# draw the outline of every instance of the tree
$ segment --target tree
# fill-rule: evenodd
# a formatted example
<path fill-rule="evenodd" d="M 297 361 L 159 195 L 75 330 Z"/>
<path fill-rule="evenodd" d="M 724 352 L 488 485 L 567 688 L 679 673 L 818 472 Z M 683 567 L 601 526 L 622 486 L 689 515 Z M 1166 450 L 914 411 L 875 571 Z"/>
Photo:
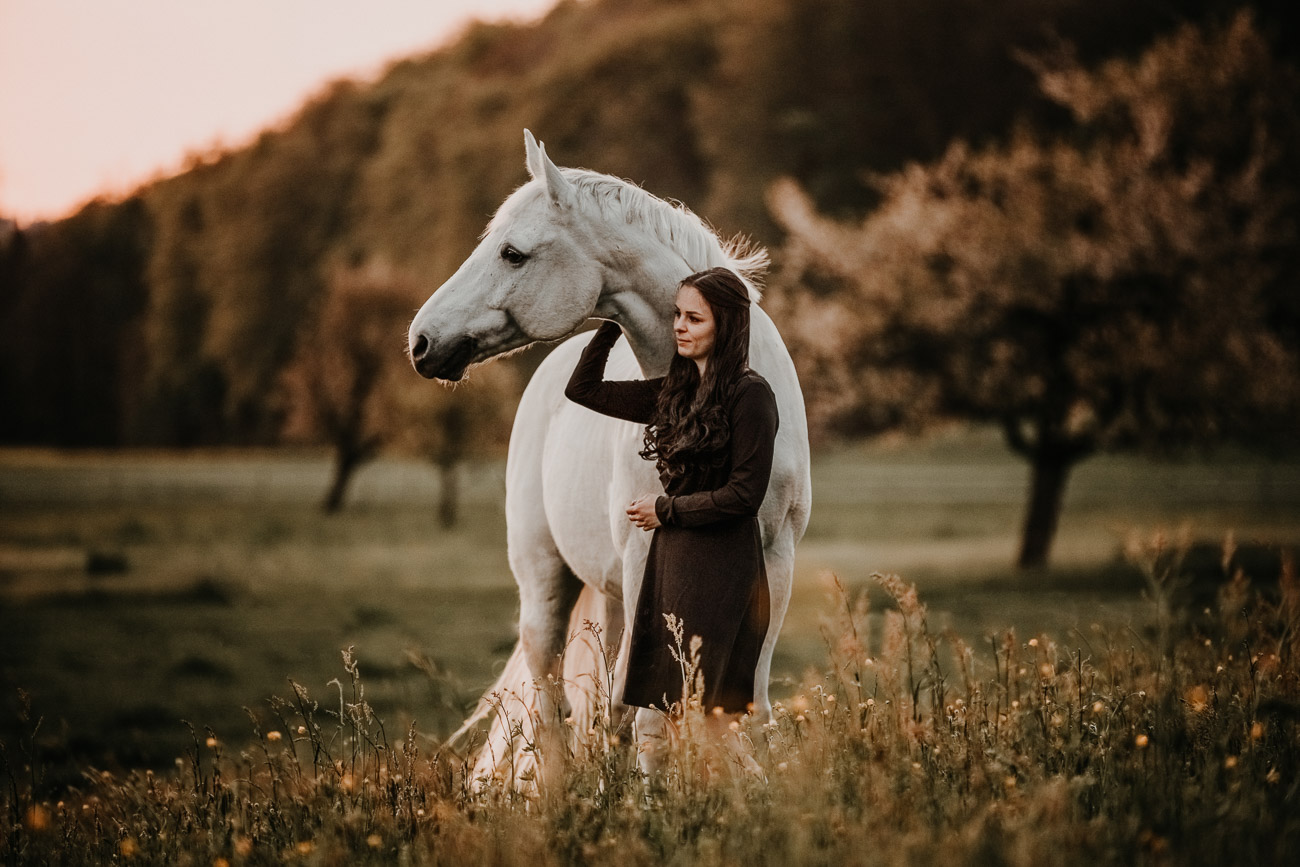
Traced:
<path fill-rule="evenodd" d="M 440 525 L 446 529 L 455 526 L 459 519 L 461 466 L 467 458 L 502 452 L 508 442 L 514 412 L 522 390 L 517 370 L 512 365 L 497 363 L 474 368 L 470 377 L 453 387 L 415 386 L 404 388 L 399 396 L 403 429 L 399 444 L 403 451 L 431 461 L 439 473 L 439 499 L 437 509 Z"/>
<path fill-rule="evenodd" d="M 827 220 L 793 182 L 773 187 L 772 210 L 790 234 L 783 280 L 792 285 L 784 315 L 818 420 L 826 427 L 854 433 L 923 425 L 943 417 L 997 423 L 1010 446 L 1031 464 L 1031 485 L 1018 562 L 1022 568 L 1046 565 L 1070 470 L 1099 449 L 1160 449 L 1233 442 L 1257 445 L 1287 442 L 1300 418 L 1300 307 L 1296 300 L 1297 257 L 1296 72 L 1274 58 L 1247 15 L 1218 30 L 1184 27 L 1133 61 L 1115 60 L 1090 70 L 1073 61 L 1034 64 L 1042 91 L 1070 111 L 1075 125 L 1064 138 L 1020 130 L 1006 143 L 977 150 L 957 141 L 941 159 L 876 179 L 883 204 L 857 225 Z"/>
<path fill-rule="evenodd" d="M 696 86 L 692 118 L 709 173 L 709 193 L 700 208 L 726 232 L 742 231 L 773 245 L 782 239 L 763 202 L 763 190 L 779 176 L 794 177 L 823 212 L 841 218 L 860 216 L 877 202 L 873 190 L 861 181 L 863 170 L 892 173 L 911 160 L 930 161 L 939 157 L 954 137 L 976 142 L 1005 134 L 1017 117 L 1031 116 L 1043 124 L 1060 119 L 1059 108 L 1038 96 L 1032 72 L 1014 58 L 1017 51 L 1045 52 L 1067 36 L 1084 57 L 1102 57 L 1140 47 L 1182 15 L 1191 17 L 1218 0 L 1185 0 L 1176 5 L 1150 0 L 908 0 L 904 2 L 862 2 L 858 0 L 723 0 L 718 3 L 716 65 Z"/>
<path fill-rule="evenodd" d="M 143 360 L 139 349 L 142 316 L 148 293 L 144 274 L 154 224 L 140 196 L 113 203 L 94 200 L 60 223 L 41 223 L 19 230 L 12 224 L 0 255 L 0 407 L 0 440 L 68 446 L 111 446 L 121 444 L 138 396 Z"/>
<path fill-rule="evenodd" d="M 272 443 L 284 424 L 267 399 L 298 344 L 300 324 L 319 308 L 332 272 L 365 262 L 365 250 L 347 242 L 354 227 L 354 196 L 369 155 L 376 149 L 386 106 L 383 97 L 355 84 L 339 81 L 309 101 L 285 127 L 263 132 L 251 146 L 235 151 L 194 156 L 188 173 L 156 183 L 144 195 L 159 227 L 149 263 L 150 302 L 147 329 L 151 367 L 148 388 L 160 420 L 153 422 L 152 438 L 184 444 L 214 440 L 246 444 Z"/>
<path fill-rule="evenodd" d="M 341 508 L 348 485 L 356 469 L 373 458 L 401 429 L 397 395 L 410 371 L 405 355 L 405 333 L 414 305 L 414 292 L 400 279 L 374 272 L 341 272 L 335 275 L 317 321 L 300 339 L 297 352 L 282 377 L 287 405 L 286 436 L 302 440 L 325 440 L 334 452 L 334 474 L 321 508 L 331 513 Z"/>

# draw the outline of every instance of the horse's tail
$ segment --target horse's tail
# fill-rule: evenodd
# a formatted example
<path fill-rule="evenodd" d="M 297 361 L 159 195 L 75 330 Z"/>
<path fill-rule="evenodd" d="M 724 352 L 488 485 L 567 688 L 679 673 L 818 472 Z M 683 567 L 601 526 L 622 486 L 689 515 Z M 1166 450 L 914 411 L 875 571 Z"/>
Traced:
<path fill-rule="evenodd" d="M 460 728 L 447 739 L 445 745 L 453 750 L 459 751 L 462 739 L 482 722 L 490 716 L 496 706 L 493 700 L 493 696 L 528 678 L 528 671 L 521 642 L 517 641 L 513 650 L 496 682 L 481 696 L 473 712 L 463 723 Z"/>
<path fill-rule="evenodd" d="M 514 784 L 532 779 L 535 769 L 536 725 L 539 705 L 536 686 L 526 663 L 521 642 L 517 643 L 498 679 L 479 701 L 473 713 L 447 742 L 454 750 L 459 741 L 491 715 L 492 721 L 485 739 L 475 754 L 470 779 L 491 778 L 500 771 L 509 770 L 514 777 Z M 563 660 L 563 686 L 570 711 L 571 729 L 578 737 L 591 729 L 598 715 L 607 712 L 611 702 L 612 672 L 608 643 L 619 638 L 605 635 L 605 601 L 602 592 L 585 585 L 569 617 L 569 640 Z"/>

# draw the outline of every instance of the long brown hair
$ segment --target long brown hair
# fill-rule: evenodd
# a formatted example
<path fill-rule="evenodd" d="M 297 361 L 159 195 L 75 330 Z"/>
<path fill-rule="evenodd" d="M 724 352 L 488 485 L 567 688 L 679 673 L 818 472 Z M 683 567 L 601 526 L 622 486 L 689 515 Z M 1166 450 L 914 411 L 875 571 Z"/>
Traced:
<path fill-rule="evenodd" d="M 658 398 L 655 413 L 645 431 L 643 458 L 654 461 L 665 482 L 679 477 L 696 467 L 716 467 L 724 463 L 731 432 L 725 410 L 741 376 L 747 371 L 750 330 L 750 298 L 747 285 L 728 268 L 716 267 L 687 276 L 678 286 L 693 286 L 709 306 L 714 318 L 714 343 L 702 379 L 696 362 L 679 354 L 674 355 Z"/>

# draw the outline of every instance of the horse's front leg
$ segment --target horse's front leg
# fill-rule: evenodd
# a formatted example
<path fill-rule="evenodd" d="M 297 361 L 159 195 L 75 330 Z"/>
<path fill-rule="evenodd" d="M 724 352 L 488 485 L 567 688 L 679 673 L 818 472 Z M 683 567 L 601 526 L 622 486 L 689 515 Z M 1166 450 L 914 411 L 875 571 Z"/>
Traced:
<path fill-rule="evenodd" d="M 563 720 L 568 713 L 562 682 L 562 655 L 565 649 L 570 614 L 583 585 L 556 552 L 548 554 L 534 550 L 526 563 L 511 563 L 520 589 L 520 639 L 529 671 L 537 684 L 534 726 L 534 747 L 538 762 L 539 782 L 543 790 L 556 791 L 561 780 L 567 748 Z"/>
<path fill-rule="evenodd" d="M 621 594 L 605 593 L 604 598 L 604 632 L 605 670 L 609 675 L 608 711 L 613 725 L 620 726 L 627 710 L 621 700 L 626 671 L 626 649 L 628 640 Z"/>
<path fill-rule="evenodd" d="M 633 622 L 636 601 L 642 581 L 651 538 L 651 534 L 632 527 L 621 513 L 612 518 L 615 543 L 621 553 L 619 579 L 620 593 L 605 592 L 607 640 L 614 655 L 609 701 L 611 718 L 620 729 L 629 719 L 628 707 L 621 702 L 626 681 L 631 635 L 629 624 Z"/>
<path fill-rule="evenodd" d="M 615 700 L 620 711 L 625 710 L 621 698 L 628 673 L 628 660 L 631 638 L 630 624 L 635 623 L 636 606 L 643 582 L 652 533 L 633 528 L 623 539 L 622 575 L 622 615 L 625 625 L 619 646 L 618 660 L 615 670 Z M 652 776 L 658 772 L 666 758 L 667 742 L 667 719 L 662 711 L 636 707 L 633 719 L 633 737 L 636 745 L 638 766 L 644 776 Z"/>

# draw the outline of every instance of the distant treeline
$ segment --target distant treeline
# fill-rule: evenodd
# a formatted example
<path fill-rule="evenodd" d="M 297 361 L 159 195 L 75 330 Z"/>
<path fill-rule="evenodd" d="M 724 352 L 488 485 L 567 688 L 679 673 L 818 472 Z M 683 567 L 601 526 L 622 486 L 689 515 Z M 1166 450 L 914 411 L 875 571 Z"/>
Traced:
<path fill-rule="evenodd" d="M 326 289 L 341 272 L 385 273 L 410 290 L 412 312 L 468 255 L 492 210 L 523 180 L 522 128 L 536 130 L 560 164 L 593 168 L 637 181 L 656 194 L 684 201 L 726 234 L 742 231 L 773 247 L 783 240 L 764 199 L 773 179 L 793 177 L 827 216 L 860 217 L 878 201 L 865 176 L 938 158 L 957 137 L 979 145 L 1027 123 L 1041 129 L 1066 124 L 1063 110 L 1041 96 L 1023 57 L 1075 52 L 1082 60 L 1134 55 L 1185 20 L 1223 20 L 1242 5 L 1254 6 L 1260 28 L 1283 53 L 1295 51 L 1278 2 L 1131 0 L 916 0 L 870 3 L 853 0 L 566 0 L 538 24 L 475 25 L 447 49 L 396 64 L 375 84 L 336 83 L 307 104 L 292 121 L 241 150 L 195 156 L 185 173 L 144 187 L 122 202 L 94 202 L 63 221 L 22 227 L 0 225 L 0 442 L 73 446 L 274 444 L 285 428 L 284 371 L 323 308 Z"/>

